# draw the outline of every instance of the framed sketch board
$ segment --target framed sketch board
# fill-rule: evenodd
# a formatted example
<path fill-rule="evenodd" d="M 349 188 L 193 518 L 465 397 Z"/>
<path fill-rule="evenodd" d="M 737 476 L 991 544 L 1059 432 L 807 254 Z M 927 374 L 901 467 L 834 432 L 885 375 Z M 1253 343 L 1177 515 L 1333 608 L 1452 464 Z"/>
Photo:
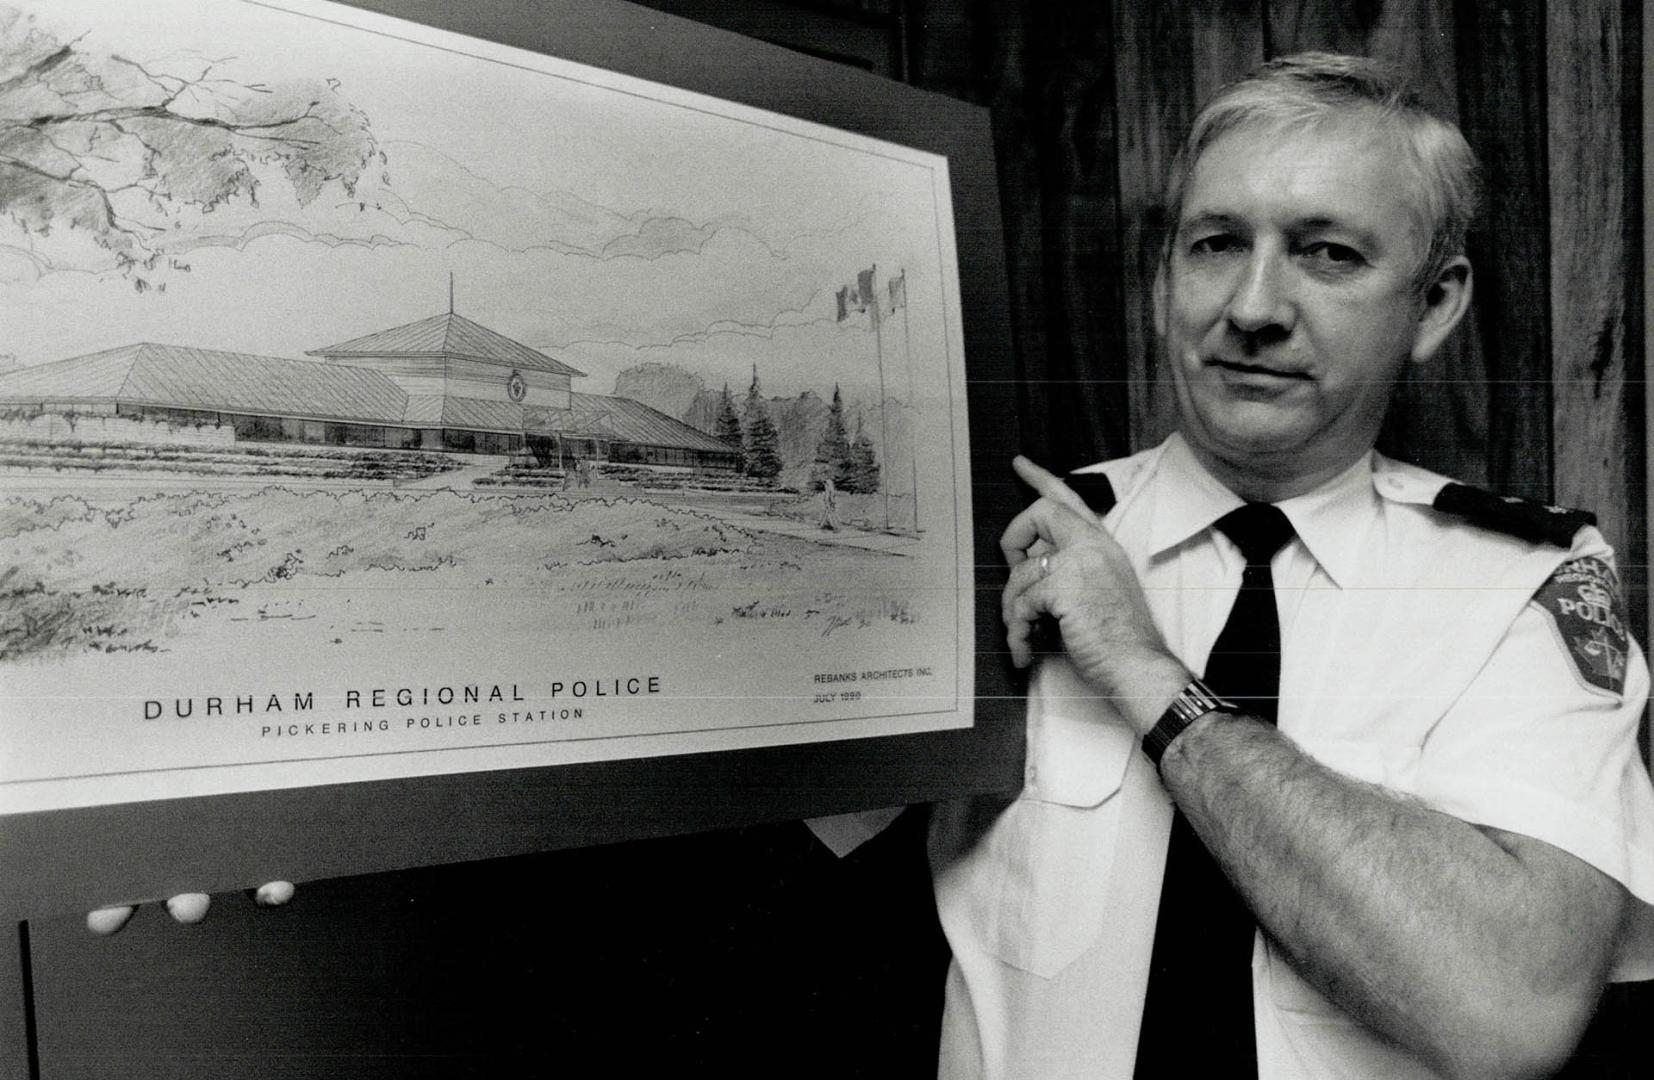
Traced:
<path fill-rule="evenodd" d="M 0 247 L 0 564 L 0 910 L 12 917 L 282 878 L 311 879 L 890 805 L 1013 787 L 1020 773 L 1020 721 L 999 651 L 994 534 L 1013 492 L 1002 474 L 1016 435 L 991 139 L 984 111 L 620 3 L 180 0 L 118 8 L 88 0 L 8 0 L 0 9 L 0 86 L 13 116 Z"/>

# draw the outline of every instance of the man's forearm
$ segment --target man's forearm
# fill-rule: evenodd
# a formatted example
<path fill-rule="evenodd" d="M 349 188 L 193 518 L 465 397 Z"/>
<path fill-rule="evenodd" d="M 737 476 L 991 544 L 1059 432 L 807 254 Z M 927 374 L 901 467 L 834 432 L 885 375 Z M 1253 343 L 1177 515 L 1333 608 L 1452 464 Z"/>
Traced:
<path fill-rule="evenodd" d="M 1566 854 L 1526 838 L 1492 834 L 1321 766 L 1267 724 L 1217 713 L 1201 719 L 1174 742 L 1161 761 L 1164 779 L 1176 802 L 1243 895 L 1262 926 L 1304 977 L 1365 1023 L 1456 1075 L 1535 1075 L 1569 1047 L 1587 1018 L 1605 973 L 1623 899 L 1617 885 Z"/>

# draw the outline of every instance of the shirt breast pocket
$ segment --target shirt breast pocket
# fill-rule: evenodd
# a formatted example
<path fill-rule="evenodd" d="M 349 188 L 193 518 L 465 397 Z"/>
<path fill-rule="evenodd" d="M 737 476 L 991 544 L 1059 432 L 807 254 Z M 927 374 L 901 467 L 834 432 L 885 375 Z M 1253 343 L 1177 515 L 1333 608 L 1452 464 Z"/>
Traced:
<path fill-rule="evenodd" d="M 981 928 L 1001 961 L 1044 978 L 1054 977 L 1094 944 L 1105 928 L 1115 865 L 1115 850 L 1121 819 L 1122 787 L 1138 743 L 1132 730 L 1118 719 L 1047 712 L 1030 733 L 1028 766 L 1023 795 L 1009 808 L 994 831 L 992 857 L 1001 885 L 991 915 L 994 926 Z"/>

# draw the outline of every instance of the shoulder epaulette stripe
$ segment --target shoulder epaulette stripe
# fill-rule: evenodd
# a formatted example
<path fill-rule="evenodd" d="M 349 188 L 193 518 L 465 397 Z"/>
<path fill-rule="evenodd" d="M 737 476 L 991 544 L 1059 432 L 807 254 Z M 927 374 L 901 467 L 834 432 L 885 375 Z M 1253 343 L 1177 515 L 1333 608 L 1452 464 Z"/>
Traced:
<path fill-rule="evenodd" d="M 1080 496 L 1095 513 L 1103 515 L 1109 512 L 1117 501 L 1111 482 L 1106 474 L 1101 472 L 1071 473 L 1065 478 L 1068 486 Z"/>
<path fill-rule="evenodd" d="M 1450 483 L 1441 488 L 1432 505 L 1436 510 L 1465 518 L 1470 523 L 1536 543 L 1546 543 L 1565 548 L 1572 545 L 1574 535 L 1581 528 L 1596 525 L 1596 516 L 1588 511 L 1553 506 L 1513 496 L 1501 496 L 1489 491 L 1458 483 Z"/>

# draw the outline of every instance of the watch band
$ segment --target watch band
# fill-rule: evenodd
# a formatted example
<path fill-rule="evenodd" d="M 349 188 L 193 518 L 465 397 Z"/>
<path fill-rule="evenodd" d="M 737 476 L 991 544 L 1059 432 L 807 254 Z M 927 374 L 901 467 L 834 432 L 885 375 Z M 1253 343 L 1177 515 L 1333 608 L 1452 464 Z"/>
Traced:
<path fill-rule="evenodd" d="M 1143 750 L 1158 770 L 1163 754 L 1175 739 L 1197 719 L 1209 712 L 1220 710 L 1238 711 L 1238 706 L 1218 696 L 1197 678 L 1184 687 L 1142 741 Z"/>

